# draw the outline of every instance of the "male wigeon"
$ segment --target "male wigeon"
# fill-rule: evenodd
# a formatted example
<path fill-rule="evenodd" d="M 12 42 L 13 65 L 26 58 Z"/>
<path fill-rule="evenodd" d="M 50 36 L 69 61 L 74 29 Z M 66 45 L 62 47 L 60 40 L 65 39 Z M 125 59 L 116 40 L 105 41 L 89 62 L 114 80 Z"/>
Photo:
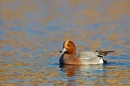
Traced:
<path fill-rule="evenodd" d="M 103 50 L 95 51 L 76 51 L 76 47 L 74 43 L 72 41 L 68 40 L 66 40 L 63 45 L 63 50 L 59 51 L 63 53 L 60 58 L 59 62 L 61 63 L 59 64 L 73 64 L 77 65 L 86 64 L 100 64 L 107 63 L 107 62 L 103 57 L 107 55 L 108 53 L 115 52 L 113 51 L 101 51 Z"/>

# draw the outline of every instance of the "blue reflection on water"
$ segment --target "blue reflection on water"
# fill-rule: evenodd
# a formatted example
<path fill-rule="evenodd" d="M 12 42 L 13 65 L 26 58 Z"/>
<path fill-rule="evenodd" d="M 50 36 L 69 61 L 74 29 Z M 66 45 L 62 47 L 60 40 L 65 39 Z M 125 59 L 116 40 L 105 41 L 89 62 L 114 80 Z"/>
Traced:
<path fill-rule="evenodd" d="M 102 27 L 103 24 L 101 23 L 94 23 L 96 24 L 86 25 L 85 28 L 88 29 L 97 29 L 101 27 Z"/>

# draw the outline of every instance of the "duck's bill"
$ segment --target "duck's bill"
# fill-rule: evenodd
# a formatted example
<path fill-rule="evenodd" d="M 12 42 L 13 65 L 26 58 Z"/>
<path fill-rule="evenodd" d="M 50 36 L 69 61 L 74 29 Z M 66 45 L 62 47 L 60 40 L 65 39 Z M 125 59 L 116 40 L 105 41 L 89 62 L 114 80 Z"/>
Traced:
<path fill-rule="evenodd" d="M 62 48 L 64 49 L 60 51 L 60 53 L 64 53 L 66 50 L 66 48 Z"/>

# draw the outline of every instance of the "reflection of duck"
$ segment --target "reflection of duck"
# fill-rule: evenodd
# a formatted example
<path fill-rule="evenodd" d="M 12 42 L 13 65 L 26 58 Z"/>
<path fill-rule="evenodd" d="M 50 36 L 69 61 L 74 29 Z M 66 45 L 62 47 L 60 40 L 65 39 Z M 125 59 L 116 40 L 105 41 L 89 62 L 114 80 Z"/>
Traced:
<path fill-rule="evenodd" d="M 63 50 L 59 52 L 63 52 L 62 56 L 61 56 L 59 61 L 61 65 L 62 64 L 100 64 L 107 63 L 107 62 L 103 57 L 107 55 L 108 53 L 115 52 L 113 51 L 101 51 L 103 50 L 95 51 L 76 51 L 76 47 L 74 43 L 72 41 L 66 40 L 63 45 Z"/>
<path fill-rule="evenodd" d="M 102 70 L 103 69 L 103 65 L 102 64 L 98 64 L 97 66 L 97 64 L 89 65 L 62 65 L 61 63 L 60 68 L 63 68 L 63 72 L 65 76 L 63 77 L 65 77 L 65 81 L 64 86 L 76 86 L 74 85 L 79 86 L 81 85 L 79 85 L 80 83 L 76 81 L 79 80 L 80 80 L 84 82 L 86 79 L 86 78 L 90 78 L 90 76 L 92 76 L 96 73 L 93 71 Z M 102 75 L 102 72 L 99 73 L 98 71 L 98 76 L 99 74 Z"/>

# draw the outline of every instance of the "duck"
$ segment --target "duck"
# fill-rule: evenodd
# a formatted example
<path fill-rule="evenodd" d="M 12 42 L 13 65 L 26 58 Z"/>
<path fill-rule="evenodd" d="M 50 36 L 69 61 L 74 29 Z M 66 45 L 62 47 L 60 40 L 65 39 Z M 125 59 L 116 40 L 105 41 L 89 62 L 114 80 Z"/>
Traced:
<path fill-rule="evenodd" d="M 59 52 L 63 54 L 60 56 L 59 63 L 62 64 L 71 64 L 75 65 L 90 64 L 106 64 L 107 62 L 108 61 L 104 59 L 105 56 L 110 53 L 114 52 L 116 51 L 105 51 L 101 50 L 91 51 L 76 51 L 76 47 L 74 43 L 75 42 L 69 41 L 71 40 L 68 40 L 64 41 L 63 45 L 63 49 Z"/>

